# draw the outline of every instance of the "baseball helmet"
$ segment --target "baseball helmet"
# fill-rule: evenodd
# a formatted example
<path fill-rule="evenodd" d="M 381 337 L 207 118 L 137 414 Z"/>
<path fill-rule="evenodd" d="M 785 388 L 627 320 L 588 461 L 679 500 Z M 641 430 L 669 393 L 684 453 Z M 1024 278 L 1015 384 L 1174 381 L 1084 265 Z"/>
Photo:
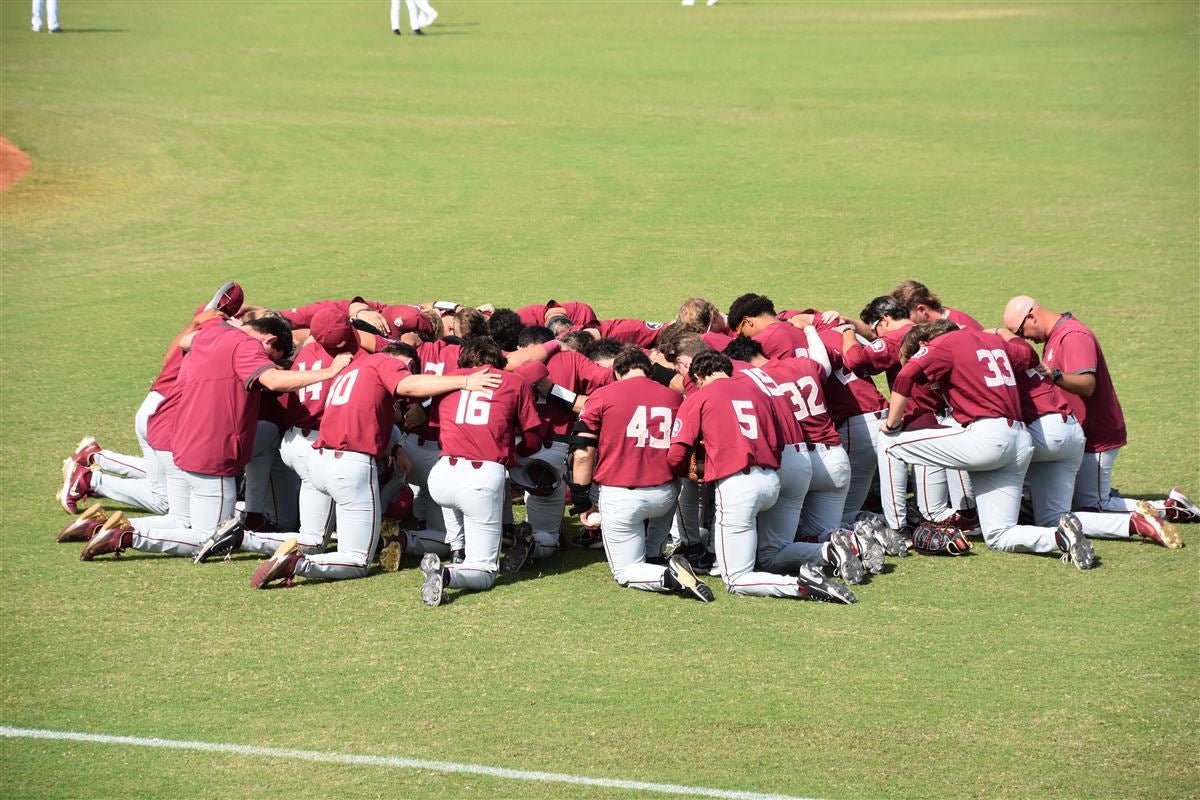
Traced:
<path fill-rule="evenodd" d="M 543 497 L 549 496 L 557 490 L 560 480 L 559 471 L 545 461 L 538 459 L 531 459 L 526 464 L 511 471 L 510 476 L 514 484 L 532 495 Z"/>

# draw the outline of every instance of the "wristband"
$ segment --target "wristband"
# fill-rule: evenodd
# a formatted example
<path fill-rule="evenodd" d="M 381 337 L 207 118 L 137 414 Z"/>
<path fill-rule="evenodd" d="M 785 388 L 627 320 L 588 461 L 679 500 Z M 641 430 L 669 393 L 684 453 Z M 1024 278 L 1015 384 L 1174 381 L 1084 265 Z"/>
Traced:
<path fill-rule="evenodd" d="M 1062 369 L 1055 368 L 1050 372 L 1051 380 L 1055 385 L 1060 385 L 1061 382 L 1064 376 Z"/>
<path fill-rule="evenodd" d="M 433 305 L 434 308 L 443 313 L 447 312 L 454 313 L 459 307 L 457 303 L 449 301 L 436 301 Z"/>
<path fill-rule="evenodd" d="M 903 421 L 898 425 L 894 427 L 888 424 L 885 419 L 883 427 L 886 431 L 891 432 L 896 432 L 900 431 L 903 427 Z"/>
<path fill-rule="evenodd" d="M 657 363 L 652 363 L 650 378 L 668 388 L 678 373 L 674 370 Z"/>
<path fill-rule="evenodd" d="M 556 384 L 551 387 L 549 392 L 548 399 L 566 407 L 572 409 L 578 397 L 578 394 L 570 390 Z"/>

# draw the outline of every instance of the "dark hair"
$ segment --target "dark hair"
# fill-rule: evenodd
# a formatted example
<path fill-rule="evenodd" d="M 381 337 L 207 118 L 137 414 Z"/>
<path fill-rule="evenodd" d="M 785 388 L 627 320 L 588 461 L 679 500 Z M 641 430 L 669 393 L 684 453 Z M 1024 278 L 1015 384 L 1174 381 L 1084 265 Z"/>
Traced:
<path fill-rule="evenodd" d="M 488 321 L 488 333 L 503 349 L 511 351 L 518 349 L 518 337 L 524 325 L 516 312 L 508 308 L 495 309 Z"/>
<path fill-rule="evenodd" d="M 273 315 L 266 315 L 243 323 L 244 327 L 249 327 L 263 334 L 276 336 L 274 347 L 282 353 L 281 361 L 289 360 L 292 356 L 294 347 L 291 324 L 284 317 Z"/>
<path fill-rule="evenodd" d="M 500 347 L 491 337 L 477 337 L 464 344 L 458 358 L 458 364 L 460 368 L 468 368 L 482 366 L 491 366 L 503 370 L 507 363 L 507 359 Z"/>
<path fill-rule="evenodd" d="M 550 317 L 546 322 L 546 326 L 555 336 L 559 336 L 568 331 L 573 327 L 573 323 L 568 316 L 562 314 Z"/>
<path fill-rule="evenodd" d="M 868 325 L 872 325 L 879 321 L 882 317 L 887 316 L 897 320 L 909 318 L 909 310 L 892 295 L 883 295 L 873 299 L 860 311 L 860 319 Z"/>
<path fill-rule="evenodd" d="M 544 326 L 529 326 L 520 331 L 517 341 L 519 347 L 525 347 L 537 344 L 543 344 L 554 339 L 555 337 L 551 330 Z"/>
<path fill-rule="evenodd" d="M 402 356 L 410 359 L 409 366 L 410 371 L 414 374 L 420 374 L 422 370 L 422 366 L 418 352 L 415 348 L 408 344 L 403 342 L 393 342 L 382 349 L 381 352 L 390 356 Z"/>
<path fill-rule="evenodd" d="M 624 345 L 614 357 L 613 370 L 616 375 L 622 376 L 634 369 L 641 369 L 648 377 L 652 369 L 649 357 L 639 347 L 632 345 Z M 604 342 L 613 340 L 600 340 Z"/>
<path fill-rule="evenodd" d="M 590 360 L 597 361 L 608 358 L 615 358 L 626 346 L 626 344 L 615 339 L 609 338 L 604 338 L 597 340 L 593 340 L 584 348 L 583 352 Z"/>
<path fill-rule="evenodd" d="M 727 323 L 731 331 L 737 329 L 744 319 L 757 317 L 764 314 L 768 314 L 773 317 L 777 315 L 773 302 L 765 296 L 756 294 L 743 294 L 734 300 L 727 316 Z"/>
<path fill-rule="evenodd" d="M 958 330 L 959 326 L 948 320 L 937 320 L 933 322 L 915 325 L 907 332 L 901 344 L 900 351 L 900 363 L 905 363 L 926 343 L 944 334 Z"/>
<path fill-rule="evenodd" d="M 751 362 L 755 358 L 763 355 L 763 350 L 761 344 L 753 338 L 739 335 L 731 340 L 722 352 L 731 359 L 747 362 Z"/>
<path fill-rule="evenodd" d="M 719 373 L 724 373 L 732 377 L 733 369 L 731 361 L 725 354 L 710 350 L 694 356 L 688 373 L 694 381 Z"/>
<path fill-rule="evenodd" d="M 572 331 L 558 337 L 564 349 L 568 349 L 580 353 L 584 353 L 589 345 L 591 345 L 595 340 L 591 335 L 583 331 Z"/>

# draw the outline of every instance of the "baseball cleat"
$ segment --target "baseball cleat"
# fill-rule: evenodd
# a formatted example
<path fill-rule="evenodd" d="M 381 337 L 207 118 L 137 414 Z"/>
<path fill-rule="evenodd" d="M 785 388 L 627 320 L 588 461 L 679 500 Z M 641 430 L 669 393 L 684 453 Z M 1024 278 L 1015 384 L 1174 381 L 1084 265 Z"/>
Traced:
<path fill-rule="evenodd" d="M 917 527 L 912 533 L 913 548 L 923 555 L 939 555 L 958 556 L 966 554 L 971 549 L 971 545 L 961 531 L 956 528 L 945 526 L 935 527 L 923 524 Z"/>
<path fill-rule="evenodd" d="M 519 571 L 527 564 L 533 552 L 534 540 L 532 528 L 526 521 L 517 525 L 514 532 L 514 543 L 504 560 L 504 571 L 508 573 Z"/>
<path fill-rule="evenodd" d="M 85 468 L 91 467 L 94 456 L 102 450 L 94 436 L 88 436 L 84 437 L 79 443 L 71 456 L 71 460 L 76 464 Z"/>
<path fill-rule="evenodd" d="M 1175 487 L 1170 492 L 1164 503 L 1164 508 L 1168 520 L 1175 522 L 1186 522 L 1191 523 L 1200 522 L 1200 507 L 1193 503 L 1179 487 Z"/>
<path fill-rule="evenodd" d="M 1169 549 L 1178 549 L 1183 546 L 1178 532 L 1172 523 L 1161 518 L 1159 512 L 1145 500 L 1138 502 L 1136 508 L 1130 515 L 1130 524 L 1131 532 L 1146 539 Z"/>
<path fill-rule="evenodd" d="M 840 577 L 849 584 L 856 585 L 863 583 L 865 577 L 864 564 L 854 552 L 849 532 L 843 529 L 834 532 L 828 541 L 827 558 L 834 568 L 834 574 Z"/>
<path fill-rule="evenodd" d="M 274 580 L 282 580 L 285 587 L 291 587 L 295 574 L 296 565 L 302 557 L 302 552 L 295 537 L 291 537 L 283 542 L 277 549 L 270 559 L 264 562 L 254 571 L 249 584 L 251 588 L 262 589 Z"/>
<path fill-rule="evenodd" d="M 715 598 L 712 589 L 699 580 L 688 561 L 680 555 L 671 555 L 667 561 L 665 574 L 681 593 L 689 593 L 704 602 L 712 602 Z"/>
<path fill-rule="evenodd" d="M 80 555 L 82 561 L 91 561 L 98 555 L 113 554 L 115 558 L 119 558 L 121 551 L 132 544 L 133 528 L 129 521 L 121 511 L 117 511 L 102 524 L 88 540 Z"/>
<path fill-rule="evenodd" d="M 444 585 L 444 574 L 440 558 L 435 553 L 426 553 L 420 563 L 420 568 L 424 574 L 424 579 L 421 589 L 421 597 L 424 604 L 431 607 L 439 606 L 442 602 Z"/>
<path fill-rule="evenodd" d="M 245 529 L 239 517 L 236 515 L 219 524 L 214 533 L 207 538 L 193 558 L 193 564 L 203 563 L 215 556 L 225 556 L 227 560 L 242 544 Z"/>
<path fill-rule="evenodd" d="M 908 556 L 908 547 L 905 538 L 897 531 L 889 527 L 880 515 L 869 512 L 861 512 L 857 517 L 853 528 L 860 537 L 874 539 L 883 549 L 887 555 L 903 558 Z"/>
<path fill-rule="evenodd" d="M 79 466 L 71 457 L 64 460 L 62 469 L 63 483 L 60 492 L 56 494 L 56 498 L 67 513 L 78 514 L 78 503 L 90 496 L 92 474 L 90 469 Z"/>
<path fill-rule="evenodd" d="M 403 32 L 399 29 L 393 29 L 393 34 L 397 36 L 401 36 Z"/>
<path fill-rule="evenodd" d="M 79 542 L 88 541 L 96 531 L 107 520 L 108 515 L 98 502 L 92 504 L 74 520 L 62 529 L 56 537 L 57 542 Z"/>
<path fill-rule="evenodd" d="M 853 604 L 858 601 L 852 591 L 842 584 L 826 577 L 820 568 L 809 564 L 802 564 L 798 572 L 798 581 L 800 596 L 804 598 L 824 602 L 833 602 L 847 604 Z"/>
<path fill-rule="evenodd" d="M 1061 516 L 1055 533 L 1056 541 L 1063 554 L 1060 560 L 1072 564 L 1081 570 L 1092 569 L 1096 564 L 1096 558 L 1093 546 L 1083 535 L 1081 523 L 1076 515 L 1072 513 L 1066 513 Z"/>
<path fill-rule="evenodd" d="M 884 567 L 884 551 L 881 545 L 872 538 L 868 537 L 860 537 L 854 530 L 846 530 L 855 553 L 859 558 L 864 568 L 872 574 L 880 574 Z"/>
<path fill-rule="evenodd" d="M 381 525 L 381 546 L 378 557 L 381 569 L 386 572 L 394 572 L 398 571 L 405 547 L 407 537 L 405 531 L 399 527 L 399 523 L 395 520 L 388 518 L 383 518 Z"/>

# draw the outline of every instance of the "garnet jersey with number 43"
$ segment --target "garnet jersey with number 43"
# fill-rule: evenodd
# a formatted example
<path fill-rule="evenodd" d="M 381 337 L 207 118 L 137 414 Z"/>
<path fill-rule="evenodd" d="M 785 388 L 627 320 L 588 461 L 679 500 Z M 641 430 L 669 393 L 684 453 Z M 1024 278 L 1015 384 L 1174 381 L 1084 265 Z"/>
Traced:
<path fill-rule="evenodd" d="M 679 394 L 646 377 L 633 376 L 603 387 L 588 398 L 580 419 L 589 429 L 599 431 L 598 458 L 593 480 L 604 486 L 634 488 L 658 486 L 671 481 L 674 477 L 668 462 L 668 451 L 674 421 L 683 399 Z"/>

